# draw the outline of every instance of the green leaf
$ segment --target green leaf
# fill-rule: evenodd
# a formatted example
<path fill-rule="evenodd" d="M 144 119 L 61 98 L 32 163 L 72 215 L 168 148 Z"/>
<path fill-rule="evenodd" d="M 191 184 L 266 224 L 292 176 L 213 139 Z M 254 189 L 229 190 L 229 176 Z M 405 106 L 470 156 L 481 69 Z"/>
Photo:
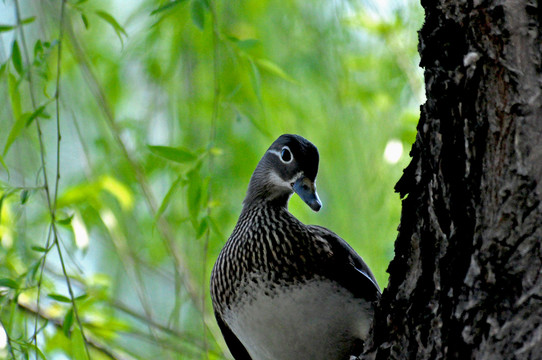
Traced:
<path fill-rule="evenodd" d="M 11 56 L 14 67 L 17 72 L 21 75 L 23 72 L 23 67 L 21 54 L 19 46 L 17 41 L 16 39 L 13 43 L 12 50 L 12 56 Z"/>
<path fill-rule="evenodd" d="M 201 187 L 198 181 L 193 181 L 189 183 L 188 190 L 188 208 L 191 219 L 196 220 L 199 214 L 200 207 L 201 203 Z"/>
<path fill-rule="evenodd" d="M 21 24 L 29 24 L 35 21 L 36 17 L 37 16 L 34 16 L 24 19 L 21 20 Z"/>
<path fill-rule="evenodd" d="M 87 29 L 88 31 L 89 25 L 89 24 L 87 16 L 85 14 L 81 13 L 81 18 L 85 27 L 85 29 Z"/>
<path fill-rule="evenodd" d="M 30 113 L 24 113 L 16 120 L 11 129 L 8 135 L 8 136 L 3 152 L 3 156 L 6 156 L 7 153 L 12 144 L 19 136 L 26 124 L 31 115 Z"/>
<path fill-rule="evenodd" d="M 73 359 L 78 360 L 88 360 L 87 352 L 86 349 L 86 345 L 83 338 L 81 330 L 77 325 L 73 330 L 71 340 L 71 347 Z"/>
<path fill-rule="evenodd" d="M 35 42 L 34 49 L 34 58 L 37 58 L 42 56 L 43 54 L 43 47 L 42 43 L 40 39 L 39 39 Z"/>
<path fill-rule="evenodd" d="M 260 44 L 260 41 L 256 39 L 247 39 L 243 40 L 240 40 L 236 42 L 236 45 L 242 50 L 249 50 L 255 47 Z"/>
<path fill-rule="evenodd" d="M 38 252 L 42 252 L 45 253 L 49 251 L 50 249 L 45 248 L 40 246 L 31 246 L 31 249 Z"/>
<path fill-rule="evenodd" d="M 197 158 L 195 154 L 191 152 L 187 149 L 180 147 L 175 148 L 166 146 L 159 146 L 147 145 L 150 151 L 154 154 L 163 158 L 180 163 L 184 163 L 192 161 Z"/>
<path fill-rule="evenodd" d="M 14 75 L 8 72 L 8 80 L 10 100 L 12 109 L 13 117 L 14 119 L 18 119 L 20 116 L 22 111 L 21 104 L 20 92 L 18 88 L 19 83 Z"/>
<path fill-rule="evenodd" d="M 27 114 L 21 114 L 21 96 L 18 87 L 19 85 L 13 74 L 8 73 L 8 77 L 9 97 L 11 101 L 11 108 L 13 112 L 13 117 L 15 120 L 8 135 L 8 137 L 4 146 L 4 150 L 1 156 L 5 157 L 11 145 L 20 134 L 29 115 Z"/>
<path fill-rule="evenodd" d="M 261 77 L 258 68 L 252 59 L 249 59 L 252 71 L 251 74 L 251 80 L 254 92 L 261 106 L 263 103 L 261 93 Z"/>
<path fill-rule="evenodd" d="M 25 345 L 33 350 L 32 351 L 32 352 L 37 353 L 41 359 L 46 360 L 48 360 L 47 359 L 41 350 L 37 347 L 36 347 L 34 343 L 28 342 Z"/>
<path fill-rule="evenodd" d="M 281 68 L 276 64 L 268 60 L 264 59 L 257 59 L 256 62 L 260 68 L 261 68 L 267 71 L 272 74 L 280 77 L 288 81 L 293 82 L 297 82 L 292 78 Z"/>
<path fill-rule="evenodd" d="M 5 169 L 9 176 L 9 170 L 1 154 L 0 156 L 0 163 Z"/>
<path fill-rule="evenodd" d="M 220 148 L 216 147 L 211 147 L 209 150 L 209 154 L 214 157 L 218 157 L 223 155 L 224 154 L 224 150 Z"/>
<path fill-rule="evenodd" d="M 114 178 L 106 175 L 101 178 L 98 183 L 97 183 L 100 189 L 108 192 L 116 198 L 119 202 L 123 210 L 131 210 L 134 202 L 134 196 L 130 188 L 121 182 Z"/>
<path fill-rule="evenodd" d="M 156 223 L 160 217 L 167 208 L 172 198 L 175 191 L 182 182 L 183 177 L 179 176 L 172 184 L 161 203 L 156 213 L 154 218 L 154 222 Z"/>
<path fill-rule="evenodd" d="M 16 26 L 14 25 L 0 25 L 0 32 L 3 32 L 10 31 L 16 28 Z"/>
<path fill-rule="evenodd" d="M 19 285 L 15 280 L 7 278 L 0 278 L 0 287 L 6 287 L 14 289 L 18 289 L 19 287 Z"/>
<path fill-rule="evenodd" d="M 49 101 L 41 106 L 32 113 L 25 113 L 20 116 L 13 125 L 8 136 L 3 152 L 3 156 L 5 156 L 12 144 L 19 136 L 22 130 L 25 126 L 29 126 L 37 117 L 45 117 L 49 116 L 43 112 L 45 108 L 52 100 Z M 20 101 L 17 95 L 17 100 L 15 101 Z M 15 106 L 14 108 L 14 115 L 15 113 Z"/>
<path fill-rule="evenodd" d="M 17 25 L 0 25 L 0 32 L 4 32 L 13 30 L 17 28 Z M 37 17 L 33 16 L 22 20 L 21 23 L 22 25 L 32 23 L 35 19 Z"/>
<path fill-rule="evenodd" d="M 177 0 L 169 2 L 159 7 L 151 12 L 150 15 L 154 15 L 174 7 L 186 1 L 187 0 Z"/>
<path fill-rule="evenodd" d="M 88 294 L 84 293 L 84 294 L 78 296 L 73 299 L 76 301 L 80 301 L 84 300 L 88 298 Z"/>
<path fill-rule="evenodd" d="M 111 25 L 111 26 L 115 31 L 121 42 L 123 45 L 123 40 L 121 34 L 125 35 L 123 36 L 128 36 L 128 35 L 123 27 L 117 22 L 115 18 L 108 13 L 100 10 L 94 12 L 101 18 Z"/>
<path fill-rule="evenodd" d="M 128 36 L 128 35 L 123 27 L 117 22 L 115 18 L 108 13 L 104 11 L 99 10 L 95 12 L 96 14 L 97 15 L 110 24 L 116 32 L 121 33 L 126 36 Z"/>
<path fill-rule="evenodd" d="M 208 219 L 210 227 L 213 232 L 218 235 L 219 238 L 224 238 L 224 236 L 218 225 L 212 217 L 209 217 Z"/>
<path fill-rule="evenodd" d="M 196 234 L 196 238 L 201 238 L 209 228 L 209 220 L 208 216 L 205 216 L 201 221 L 197 230 Z"/>
<path fill-rule="evenodd" d="M 25 126 L 29 126 L 37 117 L 40 117 L 49 118 L 49 115 L 45 114 L 44 111 L 46 107 L 52 100 L 50 100 L 45 104 L 41 106 L 37 109 L 30 115 L 26 121 L 26 122 Z"/>
<path fill-rule="evenodd" d="M 42 105 L 38 108 L 30 115 L 26 121 L 26 126 L 28 126 L 33 123 L 31 122 L 35 119 L 39 117 L 47 119 L 51 118 L 50 117 L 47 113 L 44 112 L 45 108 L 48 105 L 54 100 L 52 99 Z"/>
<path fill-rule="evenodd" d="M 74 214 L 72 214 L 72 215 L 62 219 L 59 219 L 56 221 L 58 224 L 66 226 L 71 224 L 71 222 L 74 216 Z"/>
<path fill-rule="evenodd" d="M 59 302 L 67 303 L 71 303 L 71 299 L 65 296 L 58 294 L 57 294 L 51 293 L 53 294 L 49 294 L 48 297 Z"/>
<path fill-rule="evenodd" d="M 187 175 L 189 180 L 187 190 L 187 205 L 190 217 L 193 223 L 195 229 L 197 229 L 197 223 L 196 223 L 200 210 L 201 206 L 202 194 L 202 180 L 199 172 L 199 168 L 196 168 Z"/>
<path fill-rule="evenodd" d="M 81 183 L 65 190 L 57 200 L 57 208 L 61 208 L 83 202 L 90 203 L 97 201 L 98 196 L 101 189 L 101 186 L 95 182 L 91 182 L 89 183 Z"/>
<path fill-rule="evenodd" d="M 34 281 L 37 273 L 40 268 L 41 264 L 41 259 L 36 261 L 28 268 L 27 273 L 27 279 L 30 281 Z"/>
<path fill-rule="evenodd" d="M 200 0 L 193 0 L 191 4 L 191 16 L 193 23 L 201 30 L 205 29 L 204 28 L 205 22 L 205 10 L 204 3 Z"/>
<path fill-rule="evenodd" d="M 25 189 L 23 189 L 20 193 L 20 201 L 23 206 L 27 201 L 29 197 L 29 190 Z"/>
<path fill-rule="evenodd" d="M 7 192 L 3 192 L 1 197 L 0 198 L 0 219 L 1 219 L 3 203 L 5 199 L 10 194 Z"/>
<path fill-rule="evenodd" d="M 71 334 L 71 328 L 73 324 L 74 320 L 74 315 L 73 308 L 70 308 L 67 312 L 64 318 L 62 326 L 63 332 L 65 336 L 69 338 Z"/>

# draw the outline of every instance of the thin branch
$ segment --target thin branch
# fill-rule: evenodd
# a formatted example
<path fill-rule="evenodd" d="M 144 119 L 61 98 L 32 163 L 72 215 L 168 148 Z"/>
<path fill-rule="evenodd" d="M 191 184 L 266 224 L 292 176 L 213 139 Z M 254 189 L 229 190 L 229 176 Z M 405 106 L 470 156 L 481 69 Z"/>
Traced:
<path fill-rule="evenodd" d="M 57 201 L 60 176 L 60 143 L 61 139 L 60 126 L 60 83 L 61 67 L 62 57 L 61 55 L 64 31 L 64 21 L 66 0 L 62 0 L 60 16 L 60 21 L 59 40 L 57 56 L 57 69 L 55 98 L 56 114 L 56 129 L 57 133 L 56 150 L 56 169 L 55 184 L 53 206 L 53 212 L 56 212 Z"/>
<path fill-rule="evenodd" d="M 218 116 L 220 101 L 221 90 L 220 77 L 220 52 L 219 46 L 220 44 L 219 29 L 216 8 L 216 0 L 211 0 L 209 3 L 212 19 L 213 43 L 213 80 L 214 84 L 213 109 L 211 120 L 211 126 L 209 136 L 209 142 L 208 147 L 211 152 L 209 157 L 208 164 L 209 173 L 211 178 L 208 185 L 208 197 L 206 211 L 207 221 L 210 221 L 212 197 L 212 177 L 214 170 L 214 157 L 212 153 L 212 148 L 214 147 L 216 136 L 216 125 L 218 120 Z M 209 223 L 206 231 L 202 258 L 202 306 L 203 336 L 205 349 L 208 349 L 205 321 L 206 298 L 207 268 L 208 249 L 210 240 L 210 225 Z M 208 359 L 207 350 L 205 354 Z"/>
<path fill-rule="evenodd" d="M 126 239 L 122 234 L 117 232 L 113 226 L 105 225 L 109 232 L 112 242 L 120 256 L 119 257 L 125 270 L 134 286 L 139 300 L 147 317 L 152 320 L 154 316 L 148 294 L 144 286 L 143 278 L 141 275 L 140 267 L 135 265 L 136 263 L 134 255 L 127 243 Z M 149 330 L 155 341 L 158 341 L 158 337 L 153 327 L 148 326 Z M 105 218 L 100 212 L 101 219 Z"/>
<path fill-rule="evenodd" d="M 104 91 L 92 70 L 84 51 L 69 24 L 66 24 L 71 43 L 74 49 L 75 58 L 78 63 L 91 91 L 103 112 L 107 124 L 117 145 L 120 149 L 122 154 L 127 161 L 131 169 L 142 192 L 151 216 L 155 217 L 158 206 L 146 177 L 140 166 L 132 157 L 122 140 L 120 135 L 121 131 L 116 122 L 114 115 L 105 95 Z M 171 253 L 174 264 L 174 270 L 180 274 L 192 302 L 199 312 L 203 312 L 199 298 L 198 291 L 191 277 L 190 271 L 185 264 L 187 263 L 176 242 L 169 224 L 162 216 L 157 221 L 157 227 L 164 242 L 166 247 Z M 209 326 L 210 319 L 205 322 Z"/>
<path fill-rule="evenodd" d="M 40 310 L 41 288 L 46 260 L 47 252 L 42 256 L 41 260 L 40 271 L 37 284 L 37 295 L 36 302 L 38 315 Z M 35 354 L 36 360 L 38 360 L 38 355 L 37 351 L 38 345 L 37 346 L 38 324 L 38 316 L 35 319 L 33 339 L 36 350 L 35 349 Z M 46 249 L 49 249 L 50 244 L 50 240 L 52 232 L 52 226 L 49 226 L 48 233 L 46 239 Z"/>
<path fill-rule="evenodd" d="M 17 305 L 19 309 L 40 319 L 46 320 L 51 323 L 56 327 L 62 330 L 63 328 L 63 320 L 60 318 L 48 315 L 29 305 L 29 304 L 18 302 Z M 114 350 L 109 348 L 95 339 L 91 337 L 87 337 L 85 340 L 88 345 L 97 350 L 101 352 L 109 358 L 115 360 L 129 360 L 129 359 L 119 354 L 116 354 Z"/>
<path fill-rule="evenodd" d="M 93 167 L 89 149 L 86 143 L 87 142 L 84 142 L 81 130 L 78 119 L 72 109 L 71 113 L 72 112 L 73 123 L 75 127 L 77 135 L 83 151 L 83 153 L 87 163 L 87 166 L 83 167 L 86 169 L 92 169 Z M 90 175 L 87 171 L 87 180 L 90 176 Z"/>
<path fill-rule="evenodd" d="M 195 335 L 189 333 L 178 331 L 162 325 L 151 320 L 134 311 L 123 304 L 119 302 L 115 302 L 110 304 L 111 306 L 118 310 L 139 320 L 147 323 L 151 325 L 161 332 L 176 340 L 174 342 L 185 342 L 190 345 L 197 348 L 206 354 L 208 352 L 201 340 Z M 220 355 L 216 352 L 211 352 L 215 355 Z M 162 340 L 160 343 L 163 344 Z"/>
<path fill-rule="evenodd" d="M 41 168 L 44 181 L 44 190 L 48 204 L 50 204 L 50 198 L 46 166 L 44 155 L 45 151 L 40 122 L 37 117 L 35 120 L 40 150 Z M 21 17 L 19 4 L 18 0 L 15 0 L 15 13 L 22 44 L 23 52 L 27 66 L 31 64 L 27 49 L 25 34 L 21 22 Z M 28 84 L 30 97 L 33 109 L 37 108 L 32 85 L 32 72 L 30 68 L 28 68 Z M 47 254 L 46 252 L 43 257 L 40 275 L 37 286 L 38 295 L 37 302 L 37 309 L 39 313 L 39 302 L 43 269 Z M 34 336 L 35 354 L 36 360 L 38 359 L 37 332 L 38 323 L 36 318 L 34 330 Z M 50 244 L 51 230 L 52 230 L 50 226 L 47 238 L 45 248 L 49 248 Z"/>
<path fill-rule="evenodd" d="M 7 344 L 8 350 L 10 354 L 12 359 L 14 360 L 16 359 L 14 354 L 12 346 L 11 339 L 5 326 L 2 320 L 0 318 L 0 324 L 2 327 L 4 332 L 5 332 Z"/>
<path fill-rule="evenodd" d="M 60 262 L 70 296 L 75 317 L 80 329 L 85 344 L 85 348 L 88 358 L 91 359 L 83 327 L 82 327 L 72 287 L 66 269 L 58 239 L 58 234 L 55 223 L 56 219 L 56 199 L 58 187 L 59 171 L 59 158 L 60 136 L 58 105 L 60 68 L 64 16 L 65 0 L 63 0 L 61 5 L 60 26 L 60 32 L 58 50 L 58 65 L 56 97 L 57 97 L 57 163 L 54 199 L 51 199 L 51 194 L 47 174 L 45 158 L 45 148 L 39 118 L 35 119 L 40 149 L 41 166 L 44 180 L 44 188 L 46 195 L 47 203 L 51 218 L 51 223 L 50 232 L 52 229 L 53 243 L 56 246 Z M 36 100 L 33 92 L 33 84 L 30 57 L 28 53 L 26 40 L 23 27 L 21 21 L 21 14 L 19 1 L 15 0 L 15 13 L 18 27 L 21 38 L 23 55 L 27 66 L 27 71 L 29 91 L 33 109 L 35 112 L 37 108 Z M 46 248 L 49 248 L 51 236 L 47 236 L 47 241 Z M 46 261 L 47 253 L 43 254 L 43 264 Z M 41 290 L 41 277 L 37 287 Z M 34 339 L 37 344 L 37 336 Z M 38 356 L 36 349 L 36 359 Z"/>
<path fill-rule="evenodd" d="M 171 337 L 181 341 L 188 339 L 195 346 L 201 349 L 204 348 L 203 344 L 198 342 L 198 337 L 185 332 L 178 331 L 173 328 L 163 325 L 150 318 L 145 315 L 138 312 L 119 301 L 108 299 L 105 301 L 108 306 L 117 310 L 131 317 L 135 320 L 140 321 Z M 53 269 L 46 267 L 48 274 L 54 277 L 63 278 L 63 275 L 58 273 Z M 77 279 L 73 279 L 74 285 L 84 291 L 86 287 L 84 283 Z M 85 326 L 89 327 L 88 322 Z"/>
<path fill-rule="evenodd" d="M 154 271 L 156 269 L 137 257 L 126 244 L 126 240 L 125 239 L 115 235 L 113 231 L 107 225 L 113 245 L 120 254 L 124 254 L 126 256 L 119 256 L 122 264 L 136 290 L 137 295 L 145 313 L 146 317 L 142 317 L 154 323 L 151 305 L 144 287 L 144 282 L 139 269 L 139 265 L 142 265 Z M 77 134 L 83 150 L 83 152 L 87 162 L 88 168 L 92 168 L 92 165 L 89 152 L 83 137 L 76 117 L 74 113 L 72 113 Z M 158 336 L 154 328 L 147 323 L 149 330 L 155 341 L 158 341 Z M 124 259 L 129 258 L 129 263 Z"/>
<path fill-rule="evenodd" d="M 75 301 L 75 297 L 69 276 L 68 276 L 59 241 L 59 237 L 57 231 L 55 221 L 56 208 L 60 175 L 60 143 L 61 139 L 60 126 L 60 108 L 59 104 L 60 92 L 60 84 L 62 52 L 62 45 L 63 45 L 65 10 L 66 0 L 62 0 L 59 24 L 59 38 L 57 62 L 56 90 L 55 92 L 57 137 L 56 152 L 56 160 L 57 162 L 55 178 L 55 187 L 53 204 L 49 203 L 49 207 L 51 211 L 52 219 L 52 226 L 54 237 L 54 242 L 56 245 L 57 251 L 61 266 L 66 282 L 72 305 L 74 315 L 77 323 L 81 331 L 81 334 L 85 345 L 85 349 L 88 359 L 91 359 L 90 353 L 87 344 L 87 339 L 82 324 L 77 306 Z"/>
<path fill-rule="evenodd" d="M 199 344 L 197 338 L 193 335 L 173 330 L 156 323 L 151 324 L 169 337 L 162 337 L 159 342 L 163 346 L 178 353 L 182 352 L 189 346 L 196 349 L 198 353 L 206 351 L 200 342 Z M 53 324 L 56 328 L 63 329 L 64 324 L 62 317 L 52 315 L 41 311 L 38 313 L 37 309 L 28 303 L 18 302 L 17 307 L 27 313 L 41 319 Z M 102 343 L 96 338 L 88 335 L 88 344 L 93 348 L 98 350 L 111 359 L 116 360 L 127 360 L 132 359 L 118 353 L 115 349 Z M 142 321 L 148 321 L 148 319 L 135 312 L 124 305 L 120 303 L 109 303 L 115 308 Z M 122 333 L 140 338 L 150 342 L 156 345 L 156 340 L 150 338 L 143 332 L 134 329 L 130 331 L 120 331 L 117 333 Z M 90 322 L 84 324 L 87 329 L 95 328 L 100 329 Z M 130 349 L 122 349 L 122 353 L 130 353 Z M 136 359 L 140 354 L 133 351 L 133 355 Z M 211 353 L 216 356 L 221 356 L 216 352 Z M 185 345 L 180 345 L 179 343 L 185 343 Z"/>

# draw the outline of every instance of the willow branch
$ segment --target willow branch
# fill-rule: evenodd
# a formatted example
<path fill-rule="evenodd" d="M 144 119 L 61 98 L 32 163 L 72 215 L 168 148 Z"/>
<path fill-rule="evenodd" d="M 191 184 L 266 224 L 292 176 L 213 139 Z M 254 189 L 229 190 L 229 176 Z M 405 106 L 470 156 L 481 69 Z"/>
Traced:
<path fill-rule="evenodd" d="M 216 125 L 218 120 L 218 116 L 220 101 L 221 90 L 220 77 L 220 51 L 219 46 L 220 44 L 219 29 L 216 8 L 216 0 L 210 0 L 209 5 L 212 19 L 213 45 L 213 81 L 214 85 L 213 106 L 213 110 L 211 118 L 211 124 L 209 136 L 209 151 L 214 147 L 216 135 Z M 205 315 L 206 301 L 207 265 L 208 249 L 210 238 L 210 225 L 206 232 L 202 258 L 202 272 L 203 276 L 202 283 L 202 313 L 204 345 L 207 349 L 207 338 L 205 322 L 206 314 Z M 206 210 L 208 221 L 210 221 L 212 197 L 212 181 L 208 183 L 208 200 Z M 211 151 L 208 162 L 209 173 L 212 179 L 212 175 L 214 171 L 214 166 L 213 155 Z"/>
<path fill-rule="evenodd" d="M 6 340 L 8 349 L 11 359 L 16 360 L 13 350 L 13 349 L 10 336 L 9 337 L 8 331 L 4 324 L 2 320 L 0 318 L 0 325 L 2 326 L 4 333 L 5 331 L 7 342 Z"/>
<path fill-rule="evenodd" d="M 147 179 L 139 164 L 134 160 L 125 145 L 120 136 L 121 130 L 117 124 L 115 118 L 102 87 L 92 70 L 84 51 L 76 38 L 72 28 L 67 23 L 67 29 L 73 48 L 74 55 L 88 84 L 91 91 L 103 112 L 108 127 L 123 156 L 128 163 L 142 192 L 149 211 L 152 217 L 155 217 L 158 206 Z M 186 265 L 187 262 L 174 239 L 172 231 L 169 224 L 163 217 L 159 217 L 157 223 L 157 227 L 166 247 L 172 255 L 175 272 L 179 273 L 192 302 L 198 311 L 202 312 L 201 304 L 196 286 Z"/>
<path fill-rule="evenodd" d="M 42 312 L 38 309 L 31 306 L 29 304 L 18 302 L 17 307 L 25 312 L 34 316 L 38 319 L 46 320 L 62 331 L 64 325 L 62 319 L 57 317 L 51 316 Z M 113 360 L 131 360 L 131 359 L 116 353 L 113 349 L 108 348 L 106 345 L 102 344 L 91 336 L 87 336 L 86 343 L 93 348 L 101 352 L 109 358 Z"/>
<path fill-rule="evenodd" d="M 80 328 L 82 336 L 85 342 L 85 349 L 88 357 L 90 360 L 90 354 L 87 346 L 86 339 L 81 323 L 77 307 L 74 298 L 73 290 L 66 269 L 59 242 L 57 230 L 55 225 L 56 217 L 56 200 L 58 185 L 58 180 L 60 176 L 59 171 L 60 128 L 59 125 L 59 110 L 57 106 L 57 162 L 54 199 L 52 199 L 47 174 L 47 168 L 45 160 L 45 147 L 42 134 L 40 122 L 37 116 L 35 120 L 40 148 L 40 153 L 41 165 L 44 182 L 44 190 L 46 194 L 47 205 L 51 218 L 51 223 L 49 233 L 50 235 L 52 230 L 53 242 L 56 248 L 71 300 L 75 317 Z M 26 39 L 23 27 L 21 21 L 21 14 L 19 1 L 15 0 L 15 13 L 22 44 L 22 49 L 27 68 L 28 83 L 30 96 L 33 110 L 35 112 L 37 108 L 36 100 L 33 91 L 33 82 L 30 58 L 28 53 Z M 60 34 L 58 52 L 58 61 L 59 67 L 61 60 L 61 54 L 65 0 L 63 0 L 61 7 L 60 28 Z M 58 104 L 60 68 L 58 67 L 56 95 Z M 47 235 L 46 248 L 49 248 L 51 236 Z M 47 253 L 43 255 L 43 265 L 46 261 Z M 38 289 L 41 289 L 41 276 L 38 285 Z M 37 344 L 37 336 L 33 339 Z M 38 357 L 36 349 L 36 359 Z"/>

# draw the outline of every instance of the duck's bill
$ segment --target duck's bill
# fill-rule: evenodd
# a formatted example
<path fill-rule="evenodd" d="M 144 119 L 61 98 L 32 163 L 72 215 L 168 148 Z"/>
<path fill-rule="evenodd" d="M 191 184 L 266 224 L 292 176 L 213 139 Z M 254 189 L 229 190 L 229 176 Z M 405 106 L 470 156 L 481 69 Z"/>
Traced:
<path fill-rule="evenodd" d="M 320 200 L 316 191 L 316 187 L 313 181 L 305 177 L 301 177 L 293 184 L 293 189 L 307 205 L 311 207 L 311 209 L 315 211 L 319 211 L 322 205 Z"/>

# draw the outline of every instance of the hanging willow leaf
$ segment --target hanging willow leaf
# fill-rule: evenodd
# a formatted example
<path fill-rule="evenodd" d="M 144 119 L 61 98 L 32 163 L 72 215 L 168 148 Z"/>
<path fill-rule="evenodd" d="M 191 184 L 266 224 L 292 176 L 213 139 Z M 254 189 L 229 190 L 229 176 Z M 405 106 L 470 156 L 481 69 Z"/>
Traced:
<path fill-rule="evenodd" d="M 0 25 L 0 32 L 3 32 L 10 31 L 16 28 L 16 26 L 14 25 Z"/>
<path fill-rule="evenodd" d="M 182 176 L 179 176 L 172 184 L 161 203 L 156 213 L 154 219 L 155 224 L 167 208 L 172 198 L 175 191 L 182 182 L 183 178 Z"/>
<path fill-rule="evenodd" d="M 87 29 L 88 31 L 89 26 L 89 22 L 87 17 L 86 15 L 82 13 L 81 16 L 81 18 L 85 27 L 85 29 Z"/>
<path fill-rule="evenodd" d="M 48 297 L 59 302 L 67 303 L 71 303 L 71 299 L 65 296 L 58 294 L 57 294 L 52 293 L 48 295 Z"/>
<path fill-rule="evenodd" d="M 30 195 L 29 190 L 25 189 L 23 189 L 20 193 L 20 202 L 23 206 L 26 203 Z"/>
<path fill-rule="evenodd" d="M 186 1 L 187 0 L 174 0 L 176 1 L 167 2 L 166 4 L 159 7 L 151 12 L 150 15 L 154 15 L 172 8 Z"/>
<path fill-rule="evenodd" d="M 24 113 L 16 120 L 11 129 L 8 135 L 8 137 L 4 146 L 3 152 L 3 156 L 7 156 L 6 155 L 10 148 L 13 142 L 18 138 L 25 126 L 25 125 L 32 114 L 28 113 Z"/>
<path fill-rule="evenodd" d="M 196 224 L 199 213 L 201 208 L 202 198 L 202 190 L 200 174 L 196 173 L 189 177 L 189 181 L 187 191 L 187 205 L 190 217 L 193 222 L 195 228 L 198 227 L 194 224 Z"/>
<path fill-rule="evenodd" d="M 9 176 L 9 169 L 6 164 L 1 154 L 0 157 L 0 163 L 4 168 L 8 174 Z"/>
<path fill-rule="evenodd" d="M 13 43 L 12 48 L 12 57 L 11 55 L 13 65 L 15 69 L 20 76 L 23 72 L 23 67 L 21 54 L 19 46 L 17 41 L 16 39 Z"/>
<path fill-rule="evenodd" d="M 32 16 L 21 20 L 21 23 L 22 25 L 29 24 L 35 21 L 36 17 L 37 16 Z"/>
<path fill-rule="evenodd" d="M 14 289 L 18 289 L 19 287 L 19 285 L 15 280 L 7 278 L 1 278 L 0 281 L 0 287 L 6 287 Z"/>
<path fill-rule="evenodd" d="M 273 62 L 269 60 L 265 59 L 257 59 L 256 62 L 258 66 L 262 69 L 266 70 L 266 71 L 283 79 L 295 83 L 296 81 L 285 72 L 280 66 Z"/>
<path fill-rule="evenodd" d="M 62 326 L 63 332 L 68 338 L 70 337 L 71 329 L 72 326 L 74 321 L 74 315 L 73 308 L 70 308 L 67 312 L 64 318 Z"/>
<path fill-rule="evenodd" d="M 191 15 L 193 23 L 201 30 L 204 30 L 205 20 L 205 8 L 204 3 L 200 0 L 193 0 L 191 4 Z"/>
<path fill-rule="evenodd" d="M 99 10 L 94 13 L 107 22 L 113 28 L 122 44 L 123 44 L 123 39 L 121 35 L 128 36 L 128 35 L 124 28 L 119 24 L 115 18 L 108 13 L 104 11 Z"/>
<path fill-rule="evenodd" d="M 72 332 L 71 343 L 72 353 L 73 359 L 78 360 L 87 360 L 89 359 L 87 355 L 86 344 L 83 337 L 81 330 L 78 326 L 75 326 Z"/>
<path fill-rule="evenodd" d="M 191 152 L 187 149 L 179 147 L 157 146 L 151 145 L 147 145 L 150 151 L 154 154 L 169 160 L 180 163 L 184 163 L 192 161 L 197 158 L 195 154 Z"/>
<path fill-rule="evenodd" d="M 256 65 L 252 59 L 249 59 L 249 60 L 251 67 L 251 80 L 254 92 L 261 106 L 262 105 L 263 107 L 263 102 L 261 92 L 261 76 L 257 66 Z"/>

